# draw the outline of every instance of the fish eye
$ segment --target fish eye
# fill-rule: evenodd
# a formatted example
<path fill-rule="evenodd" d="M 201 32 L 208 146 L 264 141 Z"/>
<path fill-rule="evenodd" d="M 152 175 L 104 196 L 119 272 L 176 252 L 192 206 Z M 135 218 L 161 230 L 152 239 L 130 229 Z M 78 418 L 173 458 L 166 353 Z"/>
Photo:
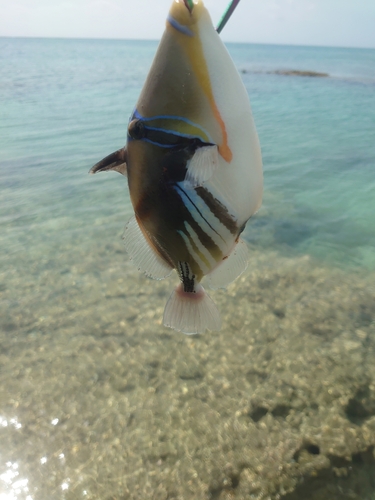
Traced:
<path fill-rule="evenodd" d="M 131 138 L 136 139 L 142 139 L 145 135 L 145 129 L 144 125 L 141 120 L 137 119 L 133 119 L 129 124 L 128 129 L 128 133 Z"/>

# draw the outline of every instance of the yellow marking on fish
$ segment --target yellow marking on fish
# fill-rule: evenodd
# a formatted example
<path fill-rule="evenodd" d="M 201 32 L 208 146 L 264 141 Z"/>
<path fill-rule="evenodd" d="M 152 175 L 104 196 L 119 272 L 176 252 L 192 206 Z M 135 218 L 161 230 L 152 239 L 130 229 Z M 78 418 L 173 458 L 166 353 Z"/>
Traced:
<path fill-rule="evenodd" d="M 189 123 L 180 118 L 176 117 L 165 118 L 161 117 L 157 117 L 151 120 L 149 118 L 145 124 L 149 127 L 155 127 L 162 130 L 166 132 L 169 131 L 173 133 L 176 132 L 183 134 L 201 138 L 202 141 L 207 143 L 211 142 L 211 138 L 207 134 L 202 128 L 192 123 Z"/>
<path fill-rule="evenodd" d="M 222 118 L 213 95 L 211 83 L 202 45 L 199 36 L 189 37 L 177 31 L 167 22 L 167 29 L 173 30 L 173 34 L 186 52 L 192 66 L 192 68 L 200 83 L 201 87 L 209 102 L 214 116 L 220 127 L 222 134 L 222 142 L 218 145 L 218 149 L 221 156 L 229 163 L 232 159 L 232 152 L 228 144 L 228 138 L 225 124 Z M 192 29 L 197 36 L 198 34 L 196 30 Z"/>

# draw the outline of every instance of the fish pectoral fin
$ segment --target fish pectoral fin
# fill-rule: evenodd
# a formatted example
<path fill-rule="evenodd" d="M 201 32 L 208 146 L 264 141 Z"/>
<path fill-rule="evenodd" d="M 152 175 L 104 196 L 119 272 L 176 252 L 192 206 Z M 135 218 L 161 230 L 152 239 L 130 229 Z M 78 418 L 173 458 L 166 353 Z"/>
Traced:
<path fill-rule="evenodd" d="M 240 239 L 228 257 L 224 260 L 210 273 L 207 276 L 209 286 L 214 289 L 225 288 L 242 274 L 246 270 L 248 265 L 249 253 L 247 245 L 244 241 Z"/>
<path fill-rule="evenodd" d="M 197 148 L 192 158 L 187 162 L 187 172 L 184 180 L 188 182 L 194 187 L 201 186 L 203 183 L 211 178 L 217 168 L 219 156 L 218 153 L 218 147 L 215 145 L 209 145 Z"/>
<path fill-rule="evenodd" d="M 179 284 L 172 293 L 166 305 L 163 318 L 163 325 L 189 335 L 192 334 L 204 333 L 206 329 L 217 331 L 221 329 L 221 321 L 219 312 L 215 304 L 209 295 L 205 291 L 203 287 L 199 284 L 196 284 L 193 292 L 185 292 L 182 284 Z"/>
<path fill-rule="evenodd" d="M 113 170 L 118 172 L 122 174 L 122 175 L 126 175 L 126 167 L 127 153 L 126 148 L 122 148 L 107 156 L 92 167 L 89 172 L 90 174 L 94 174 L 98 172 Z"/>
<path fill-rule="evenodd" d="M 145 273 L 148 277 L 159 280 L 163 279 L 170 275 L 173 268 L 159 256 L 151 246 L 142 232 L 135 216 L 133 216 L 126 225 L 123 237 L 126 250 L 139 270 Z"/>

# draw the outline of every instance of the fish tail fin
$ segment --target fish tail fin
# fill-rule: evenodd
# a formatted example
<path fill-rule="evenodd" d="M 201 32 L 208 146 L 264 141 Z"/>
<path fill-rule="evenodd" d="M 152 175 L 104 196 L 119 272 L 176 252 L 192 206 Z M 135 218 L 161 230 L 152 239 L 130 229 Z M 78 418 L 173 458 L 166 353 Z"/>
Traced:
<path fill-rule="evenodd" d="M 221 321 L 219 312 L 215 304 L 209 295 L 205 291 L 202 285 L 196 284 L 194 292 L 184 292 L 182 284 L 179 284 L 172 293 L 166 305 L 164 313 L 163 322 L 164 325 L 187 334 L 192 334 L 203 333 L 206 329 L 213 330 L 220 330 L 221 326 Z"/>

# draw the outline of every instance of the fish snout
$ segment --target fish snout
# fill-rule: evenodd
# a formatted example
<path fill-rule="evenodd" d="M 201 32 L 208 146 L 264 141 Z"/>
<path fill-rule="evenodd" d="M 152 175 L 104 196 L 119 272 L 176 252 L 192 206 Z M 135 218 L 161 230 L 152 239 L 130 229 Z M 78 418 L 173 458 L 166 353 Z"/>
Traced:
<path fill-rule="evenodd" d="M 194 6 L 194 2 L 191 0 L 184 0 L 184 4 L 189 11 L 191 15 Z"/>
<path fill-rule="evenodd" d="M 180 25 L 189 28 L 193 27 L 198 21 L 201 15 L 204 8 L 202 0 L 174 0 L 169 13 L 169 18 L 171 18 L 175 21 Z"/>

